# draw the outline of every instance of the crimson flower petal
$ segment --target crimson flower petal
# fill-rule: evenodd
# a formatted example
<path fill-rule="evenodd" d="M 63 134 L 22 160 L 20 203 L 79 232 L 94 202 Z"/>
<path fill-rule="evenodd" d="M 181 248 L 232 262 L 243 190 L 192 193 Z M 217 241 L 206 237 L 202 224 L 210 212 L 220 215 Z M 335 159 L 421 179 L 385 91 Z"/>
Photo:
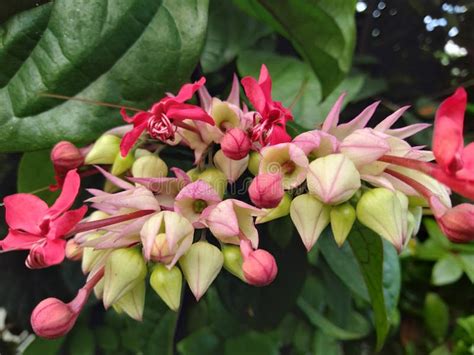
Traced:
<path fill-rule="evenodd" d="M 139 125 L 135 126 L 132 130 L 128 132 L 123 136 L 121 141 L 120 144 L 120 150 L 122 157 L 125 157 L 132 148 L 139 138 L 140 136 L 146 128 L 147 124 L 148 123 L 144 122 Z"/>
<path fill-rule="evenodd" d="M 260 72 L 259 77 L 258 83 L 262 90 L 267 102 L 271 102 L 272 100 L 272 94 L 271 96 L 272 88 L 272 80 L 268 70 L 265 64 L 262 64 Z"/>
<path fill-rule="evenodd" d="M 259 113 L 263 115 L 265 111 L 267 104 L 267 100 L 264 92 L 258 83 L 254 78 L 250 77 L 245 77 L 240 81 L 243 87 L 246 95 L 253 106 Z"/>
<path fill-rule="evenodd" d="M 188 104 L 176 104 L 169 108 L 166 112 L 167 116 L 172 119 L 181 121 L 187 119 L 202 121 L 212 125 L 215 125 L 214 121 L 211 116 L 210 116 L 201 108 L 197 106 Z"/>
<path fill-rule="evenodd" d="M 62 239 L 56 239 L 52 240 L 46 240 L 43 242 L 36 245 L 31 249 L 26 261 L 26 266 L 32 269 L 46 268 L 47 267 L 59 264 L 64 260 L 65 256 L 65 251 L 66 241 Z"/>
<path fill-rule="evenodd" d="M 275 125 L 271 134 L 269 137 L 269 145 L 275 145 L 281 143 L 291 142 L 292 138 L 291 137 L 286 131 L 284 127 L 277 125 Z"/>
<path fill-rule="evenodd" d="M 36 196 L 31 194 L 19 193 L 4 198 L 4 202 L 6 210 L 5 220 L 11 229 L 23 230 L 23 231 L 35 234 L 40 234 L 40 225 L 48 210 L 48 206 L 46 203 Z"/>
<path fill-rule="evenodd" d="M 182 86 L 177 95 L 173 98 L 172 99 L 177 102 L 182 103 L 190 99 L 194 94 L 197 90 L 205 84 L 206 80 L 203 76 L 199 80 L 193 83 L 189 83 Z"/>
<path fill-rule="evenodd" d="M 4 239 L 0 241 L 0 246 L 3 250 L 7 251 L 12 250 L 26 250 L 30 249 L 33 245 L 41 239 L 41 237 L 32 234 L 19 231 L 18 230 L 10 229 L 8 235 Z"/>
<path fill-rule="evenodd" d="M 458 88 L 454 94 L 442 102 L 436 113 L 434 128 L 433 145 L 433 152 L 439 165 L 450 172 L 454 172 L 462 167 L 461 155 L 464 144 L 463 135 L 463 128 L 464 114 L 467 102 L 467 96 L 466 91 L 462 88 Z"/>
<path fill-rule="evenodd" d="M 49 210 L 47 214 L 52 219 L 54 219 L 67 210 L 71 207 L 78 193 L 80 185 L 80 177 L 75 169 L 69 171 L 66 176 L 64 183 L 63 188 L 60 195 L 53 205 Z"/>
<path fill-rule="evenodd" d="M 72 210 L 66 212 L 51 223 L 51 229 L 52 233 L 51 237 L 55 238 L 61 238 L 73 229 L 83 218 L 87 211 L 87 206 L 83 206 L 78 209 Z"/>

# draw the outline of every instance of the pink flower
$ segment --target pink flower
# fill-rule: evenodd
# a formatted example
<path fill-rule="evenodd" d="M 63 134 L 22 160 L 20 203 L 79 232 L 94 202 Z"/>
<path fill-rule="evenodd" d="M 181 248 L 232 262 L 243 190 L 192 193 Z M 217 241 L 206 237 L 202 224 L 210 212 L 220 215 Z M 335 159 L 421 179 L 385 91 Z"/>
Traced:
<path fill-rule="evenodd" d="M 265 286 L 270 284 L 276 277 L 278 270 L 275 258 L 268 252 L 262 249 L 253 250 L 251 244 L 248 240 L 243 240 L 240 244 L 241 251 L 243 259 L 242 269 L 245 280 L 250 284 L 256 286 Z"/>
<path fill-rule="evenodd" d="M 264 173 L 256 176 L 253 180 L 248 190 L 250 198 L 255 205 L 262 208 L 273 208 L 277 206 L 280 202 L 284 195 L 284 191 L 282 183 L 282 176 L 279 174 Z"/>
<path fill-rule="evenodd" d="M 451 241 L 459 243 L 466 243 L 474 240 L 474 205 L 466 203 L 464 203 L 447 210 L 441 217 L 437 219 L 439 225 L 444 233 Z"/>
<path fill-rule="evenodd" d="M 226 132 L 220 142 L 222 150 L 225 156 L 231 159 L 236 160 L 240 160 L 247 156 L 251 148 L 251 142 L 246 132 L 241 129 L 237 128 L 232 128 Z"/>
<path fill-rule="evenodd" d="M 278 144 L 279 143 L 290 142 L 291 138 L 286 131 L 286 122 L 294 119 L 289 109 L 285 108 L 280 101 L 273 101 L 271 94 L 272 86 L 272 81 L 266 65 L 262 65 L 258 82 L 253 77 L 246 77 L 241 80 L 242 85 L 247 96 L 256 110 L 260 115 L 260 119 L 256 123 L 252 130 L 252 140 L 260 142 L 262 146 Z"/>
<path fill-rule="evenodd" d="M 200 80 L 191 84 L 186 84 L 182 86 L 177 96 L 169 96 L 162 99 L 151 107 L 150 111 L 139 112 L 132 117 L 127 116 L 125 109 L 120 110 L 124 120 L 129 123 L 133 123 L 133 129 L 124 135 L 120 146 L 121 150 L 121 154 L 125 157 L 143 132 L 147 130 L 150 136 L 163 141 L 170 140 L 174 140 L 175 136 L 176 126 L 192 128 L 181 121 L 188 119 L 202 121 L 214 125 L 213 119 L 201 108 L 197 106 L 183 103 L 191 98 L 198 89 L 203 86 L 205 82 L 205 78 L 203 76 Z"/>
<path fill-rule="evenodd" d="M 50 188 L 53 191 L 57 189 L 62 187 L 66 175 L 68 171 L 81 167 L 84 163 L 84 157 L 80 150 L 75 145 L 70 142 L 66 141 L 61 141 L 54 146 L 51 152 L 50 157 L 54 167 L 55 175 L 56 185 L 51 185 Z"/>
<path fill-rule="evenodd" d="M 34 195 L 21 193 L 8 196 L 4 199 L 6 214 L 5 218 L 9 228 L 8 236 L 0 242 L 1 248 L 6 251 L 15 250 L 31 250 L 25 264 L 31 268 L 42 268 L 61 263 L 65 256 L 65 249 L 66 241 L 63 237 L 71 231 L 86 213 L 87 207 L 83 206 L 79 209 L 68 211 L 77 195 L 80 185 L 80 178 L 76 170 L 72 170 L 67 173 L 61 194 L 53 205 L 49 209 L 46 203 Z"/>

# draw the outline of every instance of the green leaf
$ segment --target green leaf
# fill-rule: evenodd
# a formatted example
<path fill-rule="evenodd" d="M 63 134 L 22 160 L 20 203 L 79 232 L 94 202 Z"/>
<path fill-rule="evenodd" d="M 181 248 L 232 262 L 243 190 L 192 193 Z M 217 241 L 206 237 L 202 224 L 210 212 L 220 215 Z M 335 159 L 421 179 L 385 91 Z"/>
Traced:
<path fill-rule="evenodd" d="M 437 341 L 442 341 L 446 335 L 448 330 L 449 324 L 449 309 L 447 305 L 440 296 L 435 293 L 428 293 L 425 298 L 423 310 L 423 316 L 425 324 L 427 328 Z"/>
<path fill-rule="evenodd" d="M 219 344 L 219 338 L 214 334 L 210 328 L 205 327 L 198 330 L 192 333 L 177 344 L 178 353 L 184 355 L 216 354 Z"/>
<path fill-rule="evenodd" d="M 462 267 L 464 271 L 472 283 L 474 283 L 474 254 L 457 254 L 458 258 L 462 265 Z"/>
<path fill-rule="evenodd" d="M 382 240 L 383 244 L 383 283 L 384 297 L 387 313 L 389 317 L 396 311 L 398 303 L 401 287 L 401 272 L 399 258 L 397 252 L 392 244 L 385 240 Z"/>
<path fill-rule="evenodd" d="M 355 225 L 352 230 L 348 239 L 351 247 L 358 262 L 366 284 L 370 297 L 374 314 L 377 337 L 377 350 L 381 349 L 383 345 L 389 329 L 389 324 L 385 302 L 383 284 L 383 260 L 384 254 L 382 241 L 380 237 L 370 230 L 359 225 Z"/>
<path fill-rule="evenodd" d="M 45 92 L 80 97 L 146 109 L 150 103 L 161 98 L 165 91 L 172 91 L 181 83 L 187 80 L 198 59 L 203 44 L 207 21 L 208 0 L 164 0 L 159 2 L 152 0 L 122 0 L 111 2 L 96 0 L 56 0 L 53 5 L 47 28 L 30 55 L 0 91 L 0 151 L 30 151 L 48 147 L 63 139 L 80 144 L 91 141 L 107 129 L 122 123 L 118 110 L 74 101 L 62 101 L 39 96 Z"/>
<path fill-rule="evenodd" d="M 335 339 L 325 333 L 321 331 L 316 331 L 314 338 L 313 349 L 314 354 L 337 355 L 343 355 L 344 353 L 341 344 Z"/>
<path fill-rule="evenodd" d="M 52 340 L 44 339 L 37 336 L 32 343 L 26 348 L 23 354 L 26 355 L 54 355 L 58 354 L 60 349 L 66 338 L 64 337 Z"/>
<path fill-rule="evenodd" d="M 74 355 L 95 355 L 95 343 L 94 336 L 91 330 L 86 326 L 86 325 L 82 324 L 74 328 L 69 340 L 69 354 Z"/>
<path fill-rule="evenodd" d="M 230 1 L 211 0 L 209 7 L 209 23 L 204 47 L 200 62 L 204 73 L 210 73 L 216 71 L 233 60 L 242 51 L 251 47 L 256 41 L 272 32 L 270 28 L 266 26 L 245 14 Z"/>
<path fill-rule="evenodd" d="M 344 78 L 350 69 L 355 41 L 355 0 L 237 0 L 237 3 L 254 15 L 266 22 L 290 40 L 295 48 L 304 59 L 308 62 L 322 86 L 323 97 L 328 96 Z"/>
<path fill-rule="evenodd" d="M 224 355 L 264 355 L 279 355 L 279 345 L 270 337 L 264 334 L 253 331 L 249 331 L 249 332 L 239 335 L 230 338 L 225 341 L 225 348 Z"/>
<path fill-rule="evenodd" d="M 444 257 L 436 262 L 433 268 L 432 275 L 432 284 L 437 286 L 441 286 L 453 283 L 460 279 L 463 273 L 463 266 L 460 261 L 457 257 L 451 254 L 446 254 Z"/>
<path fill-rule="evenodd" d="M 17 181 L 17 188 L 18 192 L 29 193 L 33 193 L 45 201 L 49 204 L 53 203 L 59 194 L 59 191 L 51 192 L 48 187 L 50 185 L 55 183 L 53 166 L 50 157 L 50 150 L 42 150 L 23 154 L 19 165 Z"/>

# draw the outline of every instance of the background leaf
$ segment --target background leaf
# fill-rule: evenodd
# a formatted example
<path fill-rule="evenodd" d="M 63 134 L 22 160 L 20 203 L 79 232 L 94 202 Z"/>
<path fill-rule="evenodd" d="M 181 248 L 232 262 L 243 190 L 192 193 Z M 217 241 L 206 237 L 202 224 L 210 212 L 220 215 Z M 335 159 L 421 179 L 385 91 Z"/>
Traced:
<path fill-rule="evenodd" d="M 160 2 L 149 0 L 94 1 L 58 0 L 54 2 L 46 30 L 29 56 L 11 77 L 7 85 L 0 89 L 0 151 L 15 151 L 34 150 L 48 147 L 60 140 L 68 140 L 78 143 L 88 142 L 105 130 L 122 122 L 117 110 L 72 101 L 64 102 L 39 96 L 44 92 L 83 97 L 94 100 L 112 102 L 146 109 L 150 103 L 160 98 L 164 92 L 173 90 L 188 77 L 196 63 L 203 44 L 207 21 L 208 0 L 164 0 Z"/>

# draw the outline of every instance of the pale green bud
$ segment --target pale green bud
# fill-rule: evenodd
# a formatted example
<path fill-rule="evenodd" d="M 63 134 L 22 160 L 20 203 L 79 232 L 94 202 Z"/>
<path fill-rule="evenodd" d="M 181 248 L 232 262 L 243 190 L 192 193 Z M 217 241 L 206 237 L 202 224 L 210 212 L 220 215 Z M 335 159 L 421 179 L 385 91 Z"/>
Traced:
<path fill-rule="evenodd" d="M 85 158 L 85 165 L 96 164 L 113 164 L 117 155 L 120 154 L 120 143 L 121 139 L 117 136 L 111 135 L 106 134 L 99 137 Z"/>
<path fill-rule="evenodd" d="M 308 189 L 310 193 L 326 204 L 336 205 L 344 202 L 350 199 L 361 186 L 360 175 L 353 162 L 343 154 L 331 154 L 317 159 L 310 163 L 307 178 Z"/>
<path fill-rule="evenodd" d="M 351 230 L 356 218 L 356 212 L 354 208 L 349 203 L 345 203 L 340 205 L 332 207 L 330 214 L 330 221 L 333 234 L 335 240 L 339 247 L 341 247 L 345 241 Z"/>
<path fill-rule="evenodd" d="M 96 285 L 93 290 L 95 297 L 99 300 L 103 298 L 104 282 L 104 278 L 102 278 Z"/>
<path fill-rule="evenodd" d="M 292 199 L 288 193 L 285 193 L 279 204 L 275 208 L 269 209 L 262 209 L 267 213 L 262 216 L 258 216 L 256 219 L 256 224 L 261 224 L 286 216 L 290 213 L 290 208 Z"/>
<path fill-rule="evenodd" d="M 260 161 L 261 161 L 261 157 L 260 153 L 253 151 L 251 151 L 249 156 L 248 169 L 254 176 L 258 175 L 259 171 Z"/>
<path fill-rule="evenodd" d="M 307 250 L 310 251 L 313 246 L 317 241 L 323 230 L 328 226 L 330 219 L 330 206 L 326 205 L 310 194 L 303 194 L 293 199 L 290 208 L 290 216 Z"/>
<path fill-rule="evenodd" d="M 182 279 L 182 274 L 178 267 L 174 266 L 170 269 L 169 269 L 162 264 L 157 264 L 153 269 L 150 278 L 150 284 L 155 291 L 171 310 L 178 311 L 181 301 Z"/>
<path fill-rule="evenodd" d="M 154 155 L 153 154 L 153 153 L 146 149 L 137 148 L 134 153 L 134 156 L 136 160 L 144 156 Z"/>
<path fill-rule="evenodd" d="M 192 169 L 191 169 L 186 172 L 187 174 L 193 182 L 194 182 L 199 179 L 199 175 L 201 174 L 201 170 L 198 168 L 194 168 Z"/>
<path fill-rule="evenodd" d="M 224 258 L 224 268 L 228 271 L 235 276 L 239 278 L 246 283 L 246 281 L 244 277 L 242 268 L 243 258 L 239 247 L 234 245 L 222 245 L 222 251 Z"/>
<path fill-rule="evenodd" d="M 228 129 L 239 126 L 240 120 L 235 111 L 231 109 L 231 108 L 227 103 L 220 100 L 216 98 L 213 98 L 212 103 L 210 116 L 214 119 L 216 127 L 217 127 L 223 130 Z"/>
<path fill-rule="evenodd" d="M 162 159 L 155 155 L 147 155 L 139 158 L 134 162 L 131 170 L 134 177 L 145 178 L 151 178 L 166 177 L 168 174 L 168 168 L 166 164 Z"/>
<path fill-rule="evenodd" d="M 144 280 L 137 284 L 134 288 L 125 294 L 117 301 L 113 305 L 114 309 L 119 313 L 124 312 L 132 318 L 140 322 L 143 318 L 143 314 L 145 302 L 145 294 L 146 288 Z"/>
<path fill-rule="evenodd" d="M 204 241 L 199 241 L 191 246 L 185 254 L 180 258 L 179 262 L 185 278 L 197 301 L 202 297 L 219 273 L 223 265 L 224 259 L 223 255 L 220 249 Z"/>
<path fill-rule="evenodd" d="M 227 177 L 223 172 L 218 169 L 213 167 L 209 167 L 199 174 L 199 179 L 204 181 L 211 185 L 221 198 L 223 197 L 227 187 Z"/>
<path fill-rule="evenodd" d="M 404 194 L 397 193 L 385 188 L 375 188 L 364 193 L 357 204 L 356 211 L 357 217 L 360 222 L 393 244 L 400 253 L 407 237 L 407 222 L 408 200 Z"/>
<path fill-rule="evenodd" d="M 83 273 L 89 273 L 95 266 L 104 261 L 104 259 L 108 254 L 108 250 L 95 249 L 91 247 L 85 247 L 83 250 L 82 261 L 81 265 Z M 101 237 L 105 233 L 101 232 L 94 232 L 96 233 L 91 233 L 87 236 L 87 240 L 90 241 Z"/>
<path fill-rule="evenodd" d="M 124 173 L 130 169 L 135 161 L 134 156 L 132 152 L 130 152 L 124 157 L 123 158 L 120 152 L 116 154 L 116 156 L 112 165 L 111 170 L 111 174 L 118 176 Z"/>
<path fill-rule="evenodd" d="M 105 308 L 107 308 L 134 288 L 146 277 L 147 271 L 146 265 L 143 257 L 139 250 L 135 248 L 123 248 L 112 251 L 107 260 L 105 265 L 104 286 L 104 290 L 103 299 Z"/>

